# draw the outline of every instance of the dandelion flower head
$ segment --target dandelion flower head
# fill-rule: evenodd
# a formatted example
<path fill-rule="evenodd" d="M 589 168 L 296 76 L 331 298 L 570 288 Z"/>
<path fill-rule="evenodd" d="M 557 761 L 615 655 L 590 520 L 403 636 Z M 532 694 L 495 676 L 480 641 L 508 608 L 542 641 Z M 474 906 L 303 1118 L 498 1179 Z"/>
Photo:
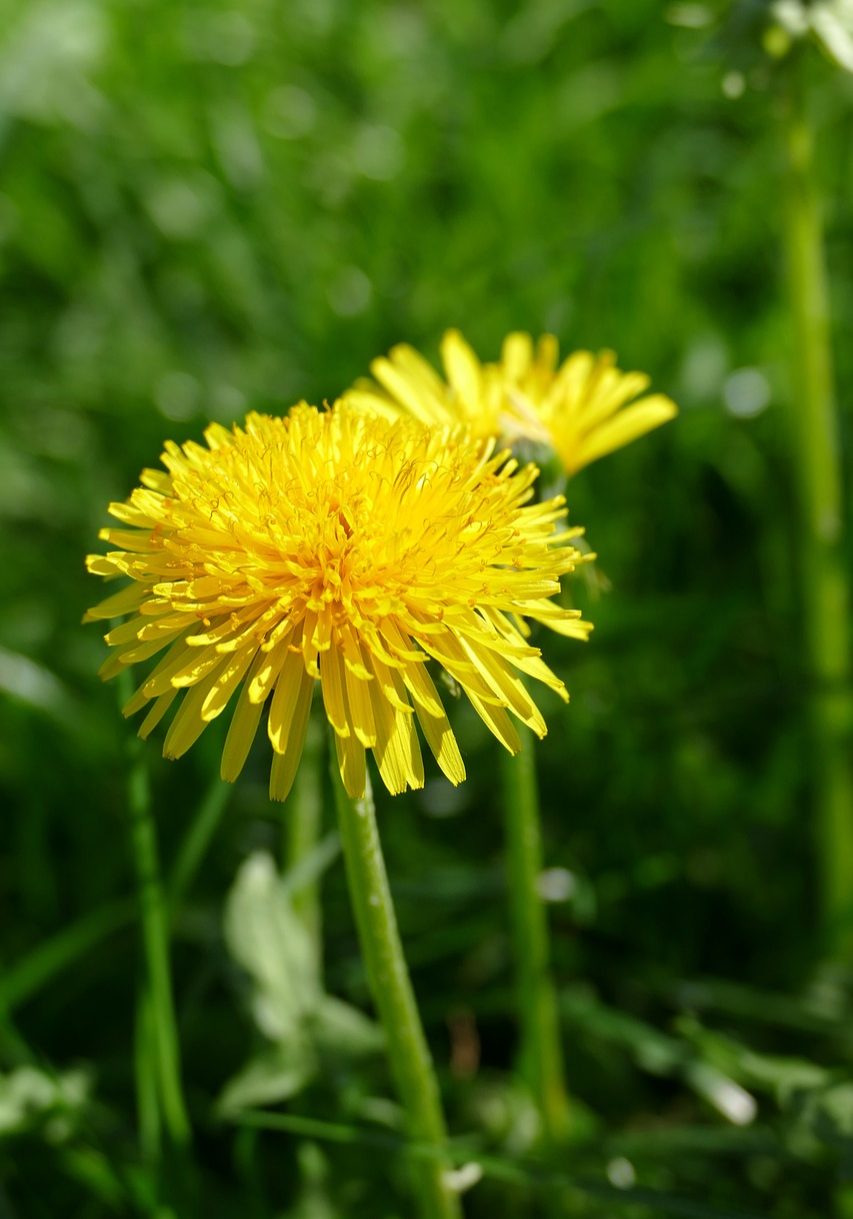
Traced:
<path fill-rule="evenodd" d="M 521 744 L 508 712 L 544 736 L 545 722 L 521 679 L 526 674 L 566 697 L 564 687 L 529 641 L 525 620 L 537 621 L 564 635 L 585 639 L 590 625 L 552 600 L 562 576 L 582 560 L 572 541 L 581 531 L 564 529 L 564 501 L 534 502 L 535 470 L 460 429 L 429 429 L 411 419 L 390 420 L 343 405 L 322 412 L 302 404 L 282 418 L 251 414 L 242 427 L 209 426 L 201 443 L 166 444 L 162 470 L 146 470 L 128 500 L 109 507 L 121 526 L 100 531 L 111 550 L 86 560 L 91 573 L 131 581 L 87 613 L 87 620 L 127 617 L 104 637 L 114 651 L 101 670 L 103 678 L 158 656 L 124 710 L 129 715 L 148 707 L 139 734 L 146 737 L 178 701 L 163 743 L 166 757 L 180 757 L 235 698 L 221 762 L 222 778 L 233 781 L 242 769 L 264 712 L 273 754 L 270 788 L 273 798 L 285 799 L 299 763 L 314 687 L 319 686 L 345 786 L 353 797 L 364 792 L 366 750 L 373 751 L 382 779 L 392 794 L 424 785 L 424 769 L 416 724 L 443 771 L 454 784 L 466 776 L 459 749 L 430 670 L 433 661 L 459 686 L 493 734 L 513 753 Z"/>
<path fill-rule="evenodd" d="M 495 436 L 510 444 L 525 440 L 551 447 L 567 476 L 673 418 L 678 411 L 673 401 L 662 394 L 644 394 L 650 383 L 647 374 L 618 370 L 613 352 L 575 351 L 560 364 L 558 343 L 554 335 L 544 334 L 535 345 L 529 333 L 514 332 L 506 337 L 498 363 L 482 363 L 458 330 L 449 330 L 440 343 L 445 379 L 412 347 L 402 343 L 370 364 L 374 380 L 362 379 L 346 395 L 347 400 L 387 417 L 406 412 L 428 424 L 464 422 L 479 436 Z"/>

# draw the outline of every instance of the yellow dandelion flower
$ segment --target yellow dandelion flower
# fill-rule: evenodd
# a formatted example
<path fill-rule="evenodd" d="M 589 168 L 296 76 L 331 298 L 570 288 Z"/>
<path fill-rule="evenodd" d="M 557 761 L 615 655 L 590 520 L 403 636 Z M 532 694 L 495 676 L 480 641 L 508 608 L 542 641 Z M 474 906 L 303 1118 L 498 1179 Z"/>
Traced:
<path fill-rule="evenodd" d="M 442 338 L 441 353 L 446 379 L 442 379 L 421 355 L 405 343 L 370 364 L 374 380 L 362 379 L 344 396 L 347 401 L 390 418 L 405 411 L 428 424 L 464 422 L 479 436 L 496 436 L 511 444 L 521 439 L 551 447 L 568 475 L 673 418 L 678 411 L 673 401 L 662 394 L 644 395 L 650 383 L 645 373 L 619 371 L 612 352 L 575 351 L 560 364 L 556 337 L 545 334 L 535 346 L 529 334 L 515 332 L 505 338 L 500 362 L 483 364 L 459 332 L 451 329 Z"/>
<path fill-rule="evenodd" d="M 519 414 L 533 414 L 568 475 L 672 419 L 678 413 L 674 401 L 662 394 L 644 394 L 651 381 L 645 373 L 619 371 L 614 352 L 575 351 L 558 366 L 558 343 L 554 335 L 541 336 L 535 350 L 530 335 L 513 332 L 504 341 L 501 364 L 509 399 L 515 403 Z"/>
<path fill-rule="evenodd" d="M 159 660 L 123 710 L 128 715 L 148 707 L 139 735 L 147 736 L 183 693 L 165 737 L 164 755 L 179 758 L 237 694 L 222 757 L 221 777 L 232 782 L 241 771 L 267 703 L 267 732 L 273 748 L 270 795 L 285 799 L 299 763 L 314 687 L 319 684 L 346 790 L 355 798 L 365 791 L 365 752 L 372 749 L 383 781 L 392 793 L 423 786 L 424 774 L 416 722 L 443 772 L 455 784 L 465 777 L 464 764 L 427 662 L 436 661 L 459 685 L 487 726 L 511 752 L 520 741 L 507 711 L 543 736 L 547 728 L 520 675 L 536 678 L 566 698 L 564 687 L 528 641 L 525 619 L 539 621 L 559 633 L 583 639 L 591 627 L 550 599 L 581 557 L 571 542 L 582 531 L 562 529 L 563 500 L 533 501 L 534 469 L 457 429 L 427 429 L 411 419 L 391 421 L 341 405 L 324 413 L 302 403 L 282 419 L 253 414 L 232 432 L 214 423 L 204 433 L 208 445 L 167 443 L 161 471 L 146 470 L 129 499 L 108 509 L 123 527 L 100 531 L 112 550 L 87 558 L 89 571 L 105 577 L 129 577 L 130 583 L 88 612 L 86 620 L 129 617 L 104 637 L 115 651 L 100 671 L 105 679 L 159 654 Z"/>
<path fill-rule="evenodd" d="M 343 397 L 348 404 L 394 419 L 404 412 L 430 426 L 465 423 L 475 436 L 483 438 L 502 436 L 512 432 L 513 407 L 507 396 L 501 370 L 495 365 L 483 365 L 458 331 L 450 330 L 443 335 L 440 351 L 445 374 L 444 381 L 420 353 L 407 344 L 399 344 L 386 356 L 377 357 L 370 366 L 375 381 L 365 378 L 357 382 Z"/>

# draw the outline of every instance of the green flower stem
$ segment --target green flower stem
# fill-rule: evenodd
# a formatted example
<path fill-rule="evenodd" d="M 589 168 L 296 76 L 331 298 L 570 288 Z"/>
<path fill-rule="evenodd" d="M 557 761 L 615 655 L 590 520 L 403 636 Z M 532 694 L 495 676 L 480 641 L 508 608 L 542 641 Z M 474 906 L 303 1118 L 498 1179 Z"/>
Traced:
<path fill-rule="evenodd" d="M 142 986 L 137 997 L 134 1058 L 138 1124 L 140 1145 L 143 1159 L 152 1165 L 160 1159 L 161 1149 L 161 1131 L 159 1093 L 156 1076 L 151 1069 L 151 1063 L 155 1055 L 155 1031 L 149 986 Z"/>
<path fill-rule="evenodd" d="M 148 993 L 146 1001 L 150 1006 L 150 1016 L 153 1038 L 145 1038 L 146 1044 L 153 1041 L 154 1075 L 157 1080 L 164 1131 L 176 1149 L 186 1148 L 190 1140 L 190 1127 L 181 1085 L 179 1048 L 170 975 L 168 914 L 160 871 L 155 825 L 151 808 L 150 788 L 141 741 L 134 737 L 129 746 L 128 807 L 132 850 L 137 880 Z"/>
<path fill-rule="evenodd" d="M 190 1140 L 190 1128 L 183 1096 L 180 1074 L 180 1058 L 170 974 L 168 926 L 167 912 L 160 873 L 155 826 L 150 807 L 150 790 L 143 755 L 139 753 L 132 765 L 129 789 L 129 806 L 132 844 L 138 884 L 144 951 L 155 1035 L 156 1069 L 165 1129 L 175 1146 L 185 1146 Z"/>
<path fill-rule="evenodd" d="M 294 781 L 293 790 L 284 810 L 285 827 L 284 864 L 286 872 L 293 871 L 316 851 L 322 833 L 323 791 L 322 777 L 324 734 L 318 721 L 312 716 L 309 721 L 302 759 Z M 319 881 L 313 880 L 300 886 L 293 896 L 293 905 L 312 938 L 319 960 L 322 940 Z"/>
<path fill-rule="evenodd" d="M 552 1144 L 565 1139 L 569 1125 L 569 1106 L 565 1083 L 556 991 L 551 973 L 547 911 L 538 889 L 543 866 L 543 853 L 533 734 L 522 728 L 522 751 L 515 757 L 502 752 L 507 864 L 520 1029 L 520 1067 L 539 1111 L 543 1137 Z"/>
<path fill-rule="evenodd" d="M 439 1147 L 446 1143 L 447 1133 L 435 1074 L 404 958 L 378 832 L 370 783 L 362 799 L 352 800 L 343 787 L 332 748 L 331 769 L 349 888 L 369 985 L 384 1028 L 391 1067 L 406 1118 L 409 1137 Z M 416 1166 L 420 1210 L 425 1219 L 461 1219 L 461 1204 L 446 1177 L 449 1165 L 440 1159 Z"/>
<path fill-rule="evenodd" d="M 784 138 L 787 163 L 785 210 L 796 396 L 790 432 L 793 471 L 797 482 L 800 534 L 799 559 L 813 746 L 813 778 L 825 932 L 829 949 L 846 955 L 853 954 L 853 700 L 850 681 L 849 592 L 843 552 L 841 463 L 830 337 L 830 314 L 822 224 L 813 160 L 813 135 L 805 103 L 803 83 L 795 63 L 784 118 Z"/>

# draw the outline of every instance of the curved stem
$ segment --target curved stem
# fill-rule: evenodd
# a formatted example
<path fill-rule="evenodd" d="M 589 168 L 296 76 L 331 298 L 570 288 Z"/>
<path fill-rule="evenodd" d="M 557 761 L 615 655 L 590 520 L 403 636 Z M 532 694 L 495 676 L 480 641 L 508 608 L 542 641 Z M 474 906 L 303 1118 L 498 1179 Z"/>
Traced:
<path fill-rule="evenodd" d="M 156 1059 L 154 1022 L 149 987 L 142 986 L 137 997 L 134 1049 L 134 1059 L 139 1136 L 143 1161 L 153 1165 L 159 1161 L 161 1153 L 161 1134 L 160 1109 L 156 1074 L 151 1069 L 151 1063 Z"/>
<path fill-rule="evenodd" d="M 792 469 L 796 483 L 801 546 L 799 572 L 809 681 L 808 695 L 812 737 L 812 779 L 815 802 L 825 931 L 830 949 L 853 955 L 853 694 L 850 681 L 849 591 L 843 546 L 842 468 L 830 338 L 830 312 L 823 233 L 813 155 L 813 135 L 805 101 L 803 83 L 795 63 L 786 107 L 783 132 L 787 164 L 785 196 L 785 240 L 789 274 L 793 358 L 797 395 L 791 421 Z"/>
<path fill-rule="evenodd" d="M 446 1141 L 446 1128 L 434 1070 L 404 958 L 378 832 L 369 780 L 364 797 L 353 801 L 345 791 L 331 750 L 331 770 L 351 899 L 371 993 L 383 1025 L 390 1063 L 406 1118 L 407 1130 L 411 1138 L 441 1147 Z M 438 1160 L 417 1165 L 419 1203 L 424 1219 L 461 1219 L 461 1202 L 447 1180 L 448 1165 Z"/>
<path fill-rule="evenodd" d="M 533 734 L 523 729 L 523 749 L 516 757 L 502 752 L 508 880 L 520 1023 L 520 1061 L 522 1073 L 531 1089 L 540 1115 L 543 1133 L 548 1142 L 559 1142 L 566 1136 L 569 1124 L 569 1107 L 565 1084 L 556 993 L 550 969 L 550 949 L 547 913 L 538 888 L 543 866 L 543 855 Z"/>
<path fill-rule="evenodd" d="M 145 1002 L 149 1003 L 155 1061 L 153 1065 L 158 1085 L 164 1129 L 175 1148 L 184 1148 L 190 1142 L 190 1127 L 183 1095 L 180 1073 L 180 1057 L 170 973 L 168 916 L 160 870 L 155 825 L 151 810 L 150 789 L 141 741 L 133 737 L 129 749 L 130 764 L 128 788 L 128 806 L 132 849 L 137 881 L 148 992 Z"/>

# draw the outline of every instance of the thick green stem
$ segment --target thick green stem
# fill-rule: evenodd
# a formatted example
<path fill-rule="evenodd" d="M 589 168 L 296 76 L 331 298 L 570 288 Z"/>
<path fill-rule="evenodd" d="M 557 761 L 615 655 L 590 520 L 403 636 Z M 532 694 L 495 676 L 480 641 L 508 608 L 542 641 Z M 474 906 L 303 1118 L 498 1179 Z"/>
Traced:
<path fill-rule="evenodd" d="M 813 162 L 813 136 L 804 101 L 802 80 L 794 70 L 783 123 L 786 155 L 786 241 L 791 300 L 792 338 L 796 394 L 791 426 L 792 464 L 797 485 L 800 526 L 800 576 L 809 690 L 814 791 L 825 932 L 830 950 L 853 954 L 853 700 L 851 696 L 848 617 L 849 593 L 842 546 L 843 539 L 841 466 L 830 338 L 830 314 L 821 216 Z"/>
<path fill-rule="evenodd" d="M 131 842 L 137 879 L 148 991 L 155 1060 L 153 1065 L 157 1080 L 164 1129 L 175 1148 L 183 1148 L 190 1142 L 190 1128 L 183 1096 L 180 1074 L 180 1059 L 170 973 L 168 920 L 159 865 L 155 826 L 151 810 L 150 791 L 144 756 L 137 740 L 131 742 L 128 796 Z"/>
<path fill-rule="evenodd" d="M 446 1128 L 435 1074 L 404 958 L 380 843 L 369 779 L 364 798 L 352 800 L 345 791 L 331 749 L 331 770 L 350 893 L 371 993 L 383 1025 L 390 1063 L 406 1119 L 408 1134 L 416 1140 L 439 1147 L 446 1142 Z M 447 1177 L 447 1165 L 438 1160 L 417 1165 L 418 1202 L 424 1219 L 461 1219 L 461 1204 Z"/>
<path fill-rule="evenodd" d="M 533 734 L 523 730 L 523 750 L 515 757 L 503 753 L 503 778 L 508 878 L 520 1026 L 520 1066 L 538 1108 L 544 1139 L 555 1144 L 565 1138 L 569 1124 L 569 1107 L 565 1084 L 556 992 L 550 969 L 550 951 L 547 912 L 538 887 L 543 868 L 543 854 Z"/>
<path fill-rule="evenodd" d="M 290 797 L 285 805 L 284 865 L 287 872 L 292 872 L 313 855 L 318 846 L 322 832 L 323 796 L 322 776 L 324 735 L 319 723 L 313 716 L 309 722 L 303 754 Z M 313 879 L 300 886 L 293 896 L 294 910 L 302 919 L 313 941 L 319 960 L 322 940 L 319 880 Z"/>
<path fill-rule="evenodd" d="M 156 1058 L 155 1040 L 156 1036 L 149 987 L 142 986 L 137 997 L 134 1056 L 139 1137 L 143 1159 L 151 1165 L 160 1159 L 161 1147 L 161 1133 L 159 1092 L 156 1075 L 151 1071 L 151 1063 Z"/>

